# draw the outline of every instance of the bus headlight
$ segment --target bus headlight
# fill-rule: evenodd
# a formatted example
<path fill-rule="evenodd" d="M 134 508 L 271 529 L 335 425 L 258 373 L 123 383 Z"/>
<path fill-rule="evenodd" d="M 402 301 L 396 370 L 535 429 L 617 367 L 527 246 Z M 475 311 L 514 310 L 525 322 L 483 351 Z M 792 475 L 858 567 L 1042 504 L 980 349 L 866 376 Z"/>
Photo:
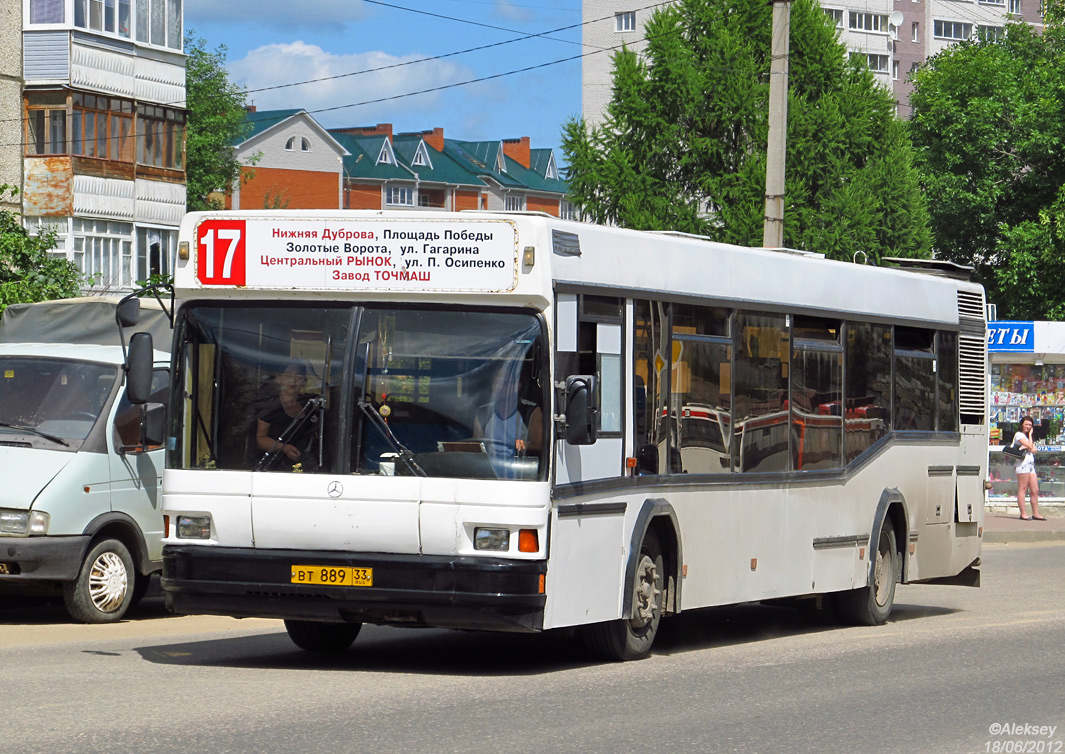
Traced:
<path fill-rule="evenodd" d="M 190 515 L 179 515 L 176 519 L 176 536 L 180 539 L 210 539 L 211 535 L 211 517 L 207 515 L 194 516 Z"/>
<path fill-rule="evenodd" d="M 41 511 L 0 510 L 0 535 L 13 536 L 26 536 L 46 534 L 49 526 L 49 514 Z"/>
<path fill-rule="evenodd" d="M 474 546 L 476 550 L 508 551 L 510 534 L 509 529 L 503 528 L 494 528 L 478 527 L 474 529 Z"/>

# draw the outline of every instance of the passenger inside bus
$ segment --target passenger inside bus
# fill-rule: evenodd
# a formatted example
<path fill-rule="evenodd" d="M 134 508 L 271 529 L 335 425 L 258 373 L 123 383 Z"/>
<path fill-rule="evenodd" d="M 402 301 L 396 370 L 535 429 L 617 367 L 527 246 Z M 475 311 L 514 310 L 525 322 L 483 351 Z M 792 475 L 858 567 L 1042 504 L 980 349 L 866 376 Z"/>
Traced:
<path fill-rule="evenodd" d="M 305 360 L 297 360 L 289 364 L 277 377 L 278 395 L 265 409 L 257 415 L 256 440 L 257 449 L 265 454 L 259 465 L 260 469 L 276 468 L 291 469 L 295 464 L 308 462 L 317 432 L 316 405 L 311 405 L 315 398 L 304 392 L 311 370 L 310 366 Z"/>

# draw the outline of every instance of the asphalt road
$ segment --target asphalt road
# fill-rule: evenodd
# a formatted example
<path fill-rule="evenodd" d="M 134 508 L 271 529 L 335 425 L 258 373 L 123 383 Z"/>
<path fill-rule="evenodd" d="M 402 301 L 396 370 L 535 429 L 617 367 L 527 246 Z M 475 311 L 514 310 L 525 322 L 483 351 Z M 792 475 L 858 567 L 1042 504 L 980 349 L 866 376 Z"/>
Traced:
<path fill-rule="evenodd" d="M 25 752 L 605 752 L 1063 752 L 1065 743 L 1065 543 L 986 546 L 982 588 L 900 586 L 893 618 L 885 627 L 839 627 L 819 613 L 755 605 L 705 610 L 665 621 L 651 659 L 627 664 L 592 663 L 565 633 L 534 636 L 366 627 L 350 651 L 327 659 L 297 650 L 276 621 L 167 616 L 159 598 L 148 598 L 122 625 L 71 626 L 57 605 L 0 606 L 0 744 L 6 753 Z"/>

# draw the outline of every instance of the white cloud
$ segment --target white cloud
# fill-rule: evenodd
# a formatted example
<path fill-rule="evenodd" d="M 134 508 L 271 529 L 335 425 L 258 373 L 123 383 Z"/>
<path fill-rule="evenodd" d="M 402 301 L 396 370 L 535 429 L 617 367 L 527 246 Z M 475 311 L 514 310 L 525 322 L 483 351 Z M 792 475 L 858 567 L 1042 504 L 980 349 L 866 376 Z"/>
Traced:
<path fill-rule="evenodd" d="M 386 99 L 411 92 L 428 90 L 476 77 L 468 68 L 446 60 L 414 62 L 428 56 L 413 54 L 398 56 L 379 51 L 348 54 L 333 54 L 313 44 L 298 41 L 263 46 L 251 51 L 242 59 L 230 62 L 228 67 L 233 81 L 249 89 L 248 100 L 261 110 L 273 109 L 302 108 L 310 112 L 322 123 L 360 123 L 364 120 L 383 122 L 389 118 L 407 113 L 429 114 L 441 109 L 444 93 L 437 92 L 396 99 Z M 380 100 L 386 100 L 375 104 L 317 113 L 338 106 Z M 316 82 L 273 89 L 276 85 L 316 80 Z M 347 75 L 358 71 L 372 71 L 356 75 Z"/>

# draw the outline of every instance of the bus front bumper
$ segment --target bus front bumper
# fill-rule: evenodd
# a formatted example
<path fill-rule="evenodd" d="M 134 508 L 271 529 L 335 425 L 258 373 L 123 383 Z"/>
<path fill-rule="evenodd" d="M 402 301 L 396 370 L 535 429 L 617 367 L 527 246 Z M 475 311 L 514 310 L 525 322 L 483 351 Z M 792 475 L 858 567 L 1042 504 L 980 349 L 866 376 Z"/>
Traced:
<path fill-rule="evenodd" d="M 208 546 L 165 545 L 163 553 L 163 573 L 161 582 L 169 609 L 179 613 L 448 628 L 530 632 L 542 630 L 546 598 L 542 591 L 547 562 L 459 556 L 452 557 L 296 550 L 262 550 Z M 372 569 L 372 586 L 336 586 L 292 583 L 294 566 L 302 565 L 329 568 Z"/>

